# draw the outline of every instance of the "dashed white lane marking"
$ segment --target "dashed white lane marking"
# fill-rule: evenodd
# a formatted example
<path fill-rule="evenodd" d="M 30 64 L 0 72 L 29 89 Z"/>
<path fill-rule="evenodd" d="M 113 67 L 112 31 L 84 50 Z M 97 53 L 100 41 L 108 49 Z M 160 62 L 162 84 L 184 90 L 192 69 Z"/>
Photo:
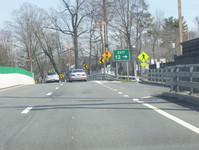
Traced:
<path fill-rule="evenodd" d="M 52 95 L 52 93 L 47 93 L 49 94 L 45 94 L 48 96 Z"/>
<path fill-rule="evenodd" d="M 59 89 L 59 87 L 54 88 L 57 89 Z"/>
<path fill-rule="evenodd" d="M 140 97 L 144 99 L 151 98 L 153 97 L 151 96 L 146 96 L 144 97 Z"/>
<path fill-rule="evenodd" d="M 145 103 L 144 102 L 139 100 L 140 99 L 134 98 L 133 101 L 140 103 L 145 106 L 153 110 L 166 117 L 185 127 L 189 129 L 198 134 L 199 134 L 199 128 L 196 127 L 176 117 L 162 110 L 161 110 L 158 108 L 152 105 Z M 146 96 L 144 97 L 140 97 L 144 99 L 146 98 L 150 98 L 153 96 Z M 102 84 L 100 81 L 94 81 L 97 83 Z M 113 91 L 117 91 L 117 89 L 113 89 Z"/>
<path fill-rule="evenodd" d="M 134 99 L 132 100 L 136 102 L 140 100 L 136 98 L 134 98 Z"/>
<path fill-rule="evenodd" d="M 189 129 L 198 134 L 199 134 L 199 128 L 196 127 L 176 117 L 156 107 L 150 104 L 146 103 L 143 103 L 145 102 L 139 100 L 139 99 L 134 98 L 133 100 L 136 102 L 140 103 L 145 106 L 153 110 L 166 117 L 183 126 Z"/>
<path fill-rule="evenodd" d="M 98 81 L 93 81 L 99 84 L 104 84 L 102 82 Z"/>
<path fill-rule="evenodd" d="M 129 97 L 129 95 L 122 95 L 125 97 Z"/>
<path fill-rule="evenodd" d="M 62 84 L 59 85 L 63 86 L 63 82 Z"/>
<path fill-rule="evenodd" d="M 24 110 L 20 113 L 22 114 L 27 114 L 33 107 L 34 106 L 30 106 L 28 107 Z"/>
<path fill-rule="evenodd" d="M 154 106 L 143 102 L 136 98 L 134 98 L 133 101 L 137 102 L 153 110 L 166 117 L 185 127 L 189 129 L 198 134 L 199 134 L 199 128 L 196 127 L 176 117 L 162 110 L 161 110 Z M 143 97 L 140 97 L 144 99 L 145 98 L 151 98 L 151 96 L 147 96 Z M 104 84 L 99 81 L 95 81 L 97 83 L 102 84 Z M 113 89 L 113 91 L 117 91 L 117 89 Z"/>
<path fill-rule="evenodd" d="M 118 92 L 118 94 L 123 94 L 123 92 Z"/>

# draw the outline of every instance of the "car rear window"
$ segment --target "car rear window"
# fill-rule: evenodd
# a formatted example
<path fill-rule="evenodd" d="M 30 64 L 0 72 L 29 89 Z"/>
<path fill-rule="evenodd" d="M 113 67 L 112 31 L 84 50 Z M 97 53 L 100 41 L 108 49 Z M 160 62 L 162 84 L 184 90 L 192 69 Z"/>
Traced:
<path fill-rule="evenodd" d="M 76 69 L 78 70 L 72 70 L 73 73 L 80 72 L 85 72 L 85 71 L 81 69 Z"/>
<path fill-rule="evenodd" d="M 57 73 L 54 73 L 50 72 L 52 73 L 47 73 L 47 75 L 57 75 Z"/>

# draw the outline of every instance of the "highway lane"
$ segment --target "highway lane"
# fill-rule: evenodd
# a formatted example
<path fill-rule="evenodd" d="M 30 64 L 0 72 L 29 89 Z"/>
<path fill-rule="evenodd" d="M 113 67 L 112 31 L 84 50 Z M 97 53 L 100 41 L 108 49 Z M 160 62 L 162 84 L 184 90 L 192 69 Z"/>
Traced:
<path fill-rule="evenodd" d="M 23 149 L 28 150 L 52 149 L 87 150 L 134 150 L 155 149 L 159 150 L 186 149 L 199 149 L 199 134 L 194 131 L 163 115 L 155 110 L 159 109 L 197 128 L 199 127 L 199 118 L 198 107 L 192 106 L 182 102 L 176 102 L 176 100 L 166 100 L 159 96 L 160 93 L 168 90 L 167 88 L 141 84 L 137 83 L 126 83 L 105 81 L 89 82 L 59 83 L 30 85 L 0 92 L 0 149 L 3 150 Z M 158 109 L 149 108 L 153 106 Z"/>

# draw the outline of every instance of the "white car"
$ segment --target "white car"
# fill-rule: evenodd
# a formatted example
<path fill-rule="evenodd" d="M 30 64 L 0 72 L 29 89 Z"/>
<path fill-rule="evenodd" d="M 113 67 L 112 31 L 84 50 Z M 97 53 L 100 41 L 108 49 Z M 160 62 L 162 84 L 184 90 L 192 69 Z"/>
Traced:
<path fill-rule="evenodd" d="M 59 75 L 57 73 L 51 72 L 49 73 L 48 73 L 46 77 L 46 81 L 47 83 L 52 82 L 59 82 L 60 80 Z"/>
<path fill-rule="evenodd" d="M 74 69 L 70 70 L 66 75 L 67 82 L 68 81 L 72 82 L 73 81 L 85 81 L 86 83 L 87 79 L 87 75 L 86 72 L 82 69 Z"/>

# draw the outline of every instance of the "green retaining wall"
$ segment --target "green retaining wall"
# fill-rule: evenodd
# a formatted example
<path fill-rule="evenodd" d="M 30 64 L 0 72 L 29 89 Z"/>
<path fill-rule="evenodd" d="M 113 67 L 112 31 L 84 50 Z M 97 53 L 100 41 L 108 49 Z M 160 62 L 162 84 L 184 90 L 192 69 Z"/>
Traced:
<path fill-rule="evenodd" d="M 27 71 L 27 70 L 16 67 L 10 67 L 0 66 L 0 74 L 9 74 L 16 73 L 26 75 L 31 77 L 34 78 L 34 74 L 31 72 Z"/>

